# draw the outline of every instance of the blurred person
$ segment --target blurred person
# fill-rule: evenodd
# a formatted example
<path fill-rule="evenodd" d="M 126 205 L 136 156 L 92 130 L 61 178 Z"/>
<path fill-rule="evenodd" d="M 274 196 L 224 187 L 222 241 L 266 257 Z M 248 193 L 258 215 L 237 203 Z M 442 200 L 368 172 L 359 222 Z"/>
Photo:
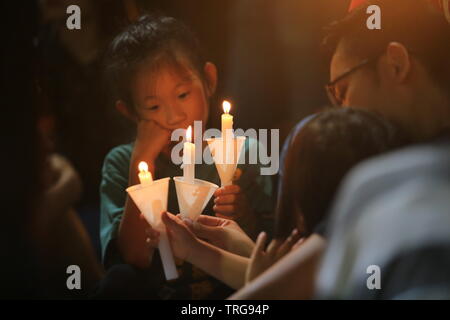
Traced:
<path fill-rule="evenodd" d="M 421 145 L 366 163 L 353 172 L 344 187 L 335 207 L 333 221 L 330 225 L 330 246 L 327 250 L 318 279 L 317 290 L 320 298 L 363 299 L 448 299 L 450 295 L 450 279 L 448 275 L 450 244 L 448 236 L 448 223 L 449 161 L 448 150 L 450 115 L 450 71 L 449 54 L 450 26 L 442 14 L 437 14 L 435 8 L 443 8 L 443 1 L 425 1 L 388 3 L 384 1 L 372 1 L 368 3 L 380 5 L 384 23 L 391 24 L 391 32 L 397 31 L 396 38 L 384 39 L 394 41 L 389 43 L 386 54 L 377 61 L 378 85 L 371 102 L 366 107 L 376 109 L 387 117 L 394 119 L 413 135 Z M 363 77 L 360 71 L 359 82 L 351 82 L 336 90 L 337 100 L 345 104 L 356 104 L 365 92 L 370 77 Z M 367 283 L 367 268 L 372 265 L 377 266 L 381 272 L 381 286 L 375 290 L 369 290 Z M 357 22 L 362 23 L 364 4 L 341 26 L 341 31 L 353 28 Z M 341 40 L 333 60 L 336 72 L 345 62 L 337 52 L 344 52 L 345 40 Z M 401 13 L 403 22 L 392 23 Z M 391 65 L 390 71 L 382 66 L 387 63 Z M 356 248 L 350 244 L 356 242 L 360 245 Z M 416 32 L 409 32 L 413 27 Z"/>
<path fill-rule="evenodd" d="M 450 191 L 450 132 L 447 137 L 432 143 L 423 144 L 367 161 L 352 172 L 346 180 L 333 209 L 333 213 L 329 223 L 329 246 L 325 252 L 318 274 L 316 288 L 318 298 L 325 299 L 450 299 L 450 231 L 449 197 Z"/>
<path fill-rule="evenodd" d="M 413 142 L 432 141 L 445 133 L 450 124 L 450 105 L 449 101 L 450 69 L 448 38 L 450 39 L 449 25 L 442 13 L 437 11 L 433 1 L 419 0 L 413 2 L 402 0 L 397 1 L 380 0 L 367 2 L 357 1 L 358 6 L 351 5 L 352 11 L 341 21 L 334 24 L 329 28 L 325 43 L 332 56 L 330 68 L 330 82 L 326 87 L 333 105 L 344 107 L 349 106 L 371 110 L 388 119 L 400 127 Z M 232 297 L 238 299 L 273 298 L 313 298 L 313 288 L 298 285 L 317 271 L 317 264 L 326 246 L 326 236 L 328 227 L 324 225 L 322 235 L 315 234 L 305 241 L 301 249 L 293 252 L 258 279 Z M 366 26 L 367 15 L 366 10 L 370 4 L 379 5 L 382 11 L 383 26 L 382 30 L 369 30 Z M 281 292 L 275 290 L 282 283 L 293 290 Z M 288 286 L 295 283 L 296 287 Z"/>
<path fill-rule="evenodd" d="M 2 263 L 1 272 L 3 276 L 1 296 L 8 299 L 18 298 L 27 299 L 88 297 L 87 293 L 100 278 L 101 270 L 85 230 L 75 214 L 67 212 L 79 195 L 80 190 L 77 175 L 69 163 L 59 156 L 49 156 L 51 147 L 46 136 L 46 126 L 42 117 L 45 101 L 43 92 L 40 87 L 41 79 L 37 66 L 41 58 L 34 44 L 38 13 L 37 3 L 31 1 L 24 4 L 12 3 L 2 3 L 2 12 L 15 12 L 15 15 L 7 15 L 4 21 L 17 26 L 14 33 L 7 33 L 5 40 L 5 59 L 2 59 L 2 70 L 7 81 L 2 81 L 2 90 L 6 105 L 15 106 L 9 109 L 5 123 L 8 139 L 4 139 L 4 147 L 11 153 L 6 157 L 2 157 L 2 164 L 9 169 L 4 171 L 4 178 L 8 183 L 8 187 L 2 192 L 5 208 L 0 229 Z M 71 264 L 76 264 L 83 268 L 82 291 L 75 293 L 68 290 L 66 286 L 66 267 Z"/>
<path fill-rule="evenodd" d="M 82 218 L 91 224 L 98 225 L 100 173 L 104 157 L 113 146 L 124 142 L 132 129 L 108 108 L 108 101 L 102 79 L 102 61 L 107 45 L 120 26 L 127 22 L 126 11 L 123 2 L 118 0 L 109 0 L 91 1 L 87 0 L 65 1 L 39 0 L 41 15 L 41 28 L 39 36 L 39 46 L 43 59 L 42 71 L 43 77 L 42 85 L 48 95 L 48 114 L 53 123 L 52 131 L 49 135 L 53 142 L 56 151 L 71 162 L 80 177 L 83 186 L 81 194 L 75 205 Z M 81 29 L 69 30 L 66 25 L 66 21 L 70 15 L 65 12 L 69 5 L 76 5 L 80 7 L 81 15 Z M 94 243 L 98 243 L 97 237 L 93 237 Z"/>

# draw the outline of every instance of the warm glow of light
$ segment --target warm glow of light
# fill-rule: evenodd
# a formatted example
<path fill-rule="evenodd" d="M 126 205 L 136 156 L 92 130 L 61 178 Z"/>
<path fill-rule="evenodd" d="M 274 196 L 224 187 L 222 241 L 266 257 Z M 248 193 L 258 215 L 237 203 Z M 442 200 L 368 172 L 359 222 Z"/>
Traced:
<path fill-rule="evenodd" d="M 141 161 L 138 166 L 139 171 L 142 172 L 147 172 L 148 170 L 148 166 L 146 162 L 145 161 Z"/>
<path fill-rule="evenodd" d="M 224 113 L 228 114 L 230 111 L 231 107 L 231 103 L 226 100 L 224 100 L 223 103 L 223 109 Z"/>
<path fill-rule="evenodd" d="M 192 128 L 193 127 L 189 126 L 186 132 L 186 136 L 187 142 L 191 142 L 192 140 Z"/>

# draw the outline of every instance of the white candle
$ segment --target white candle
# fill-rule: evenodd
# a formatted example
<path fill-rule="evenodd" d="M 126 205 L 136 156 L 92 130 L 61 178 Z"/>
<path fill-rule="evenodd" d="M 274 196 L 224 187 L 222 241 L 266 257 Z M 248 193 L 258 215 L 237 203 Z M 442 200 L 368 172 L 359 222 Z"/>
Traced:
<path fill-rule="evenodd" d="M 233 142 L 233 116 L 229 114 L 231 107 L 230 102 L 224 100 L 222 105 L 224 113 L 221 117 L 222 139 L 223 144 L 222 147 L 222 158 L 223 164 L 232 164 L 234 158 L 233 153 L 234 151 L 232 147 L 234 145 Z"/>
<path fill-rule="evenodd" d="M 138 166 L 139 172 L 138 176 L 141 184 L 151 184 L 153 181 L 151 173 L 148 170 L 148 166 L 146 162 L 142 161 L 141 161 Z"/>
<path fill-rule="evenodd" d="M 221 119 L 221 125 L 222 133 L 222 137 L 225 137 L 227 132 L 227 130 L 232 130 L 233 128 L 233 116 L 229 114 L 231 107 L 231 103 L 225 100 L 222 105 L 223 107 L 224 114 L 222 114 Z"/>
<path fill-rule="evenodd" d="M 192 128 L 193 127 L 189 126 L 186 133 L 186 140 L 188 140 L 184 143 L 183 152 L 183 175 L 184 179 L 190 183 L 194 184 L 195 170 L 195 144 L 192 143 Z"/>

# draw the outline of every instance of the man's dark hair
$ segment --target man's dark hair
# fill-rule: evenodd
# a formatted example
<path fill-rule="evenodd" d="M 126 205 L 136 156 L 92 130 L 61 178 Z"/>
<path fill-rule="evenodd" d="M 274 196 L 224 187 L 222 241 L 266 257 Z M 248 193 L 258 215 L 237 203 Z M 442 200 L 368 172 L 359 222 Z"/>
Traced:
<path fill-rule="evenodd" d="M 423 0 L 371 0 L 350 13 L 342 20 L 332 23 L 326 30 L 327 34 L 324 40 L 324 45 L 328 54 L 333 54 L 342 40 L 348 53 L 361 59 L 374 58 L 383 53 L 389 43 L 394 41 L 402 44 L 409 50 L 410 54 L 419 59 L 427 69 L 437 85 L 450 94 L 450 25 L 443 14 L 436 9 L 429 1 Z M 366 12 L 369 5 L 378 5 L 381 10 L 381 29 L 369 30 L 366 23 L 369 16 Z"/>
<path fill-rule="evenodd" d="M 133 107 L 133 102 L 131 96 L 131 87 L 134 75 L 139 67 L 145 62 L 149 62 L 156 65 L 162 62 L 172 63 L 176 66 L 181 66 L 180 57 L 186 58 L 193 70 L 197 72 L 200 77 L 204 78 L 203 68 L 206 61 L 203 56 L 198 39 L 190 29 L 183 23 L 175 18 L 158 15 L 144 15 L 136 22 L 128 26 L 118 35 L 113 40 L 108 49 L 105 60 L 105 77 L 114 102 L 118 100 L 123 100 L 128 107 Z"/>
<path fill-rule="evenodd" d="M 345 175 L 358 163 L 371 157 L 404 145 L 406 140 L 399 130 L 389 122 L 381 117 L 369 111 L 346 108 L 344 109 L 332 109 L 318 114 L 303 127 L 292 139 L 283 164 L 284 175 L 281 184 L 281 193 L 276 211 L 275 236 L 279 238 L 285 238 L 296 225 L 297 218 L 295 214 L 299 208 L 303 219 L 303 228 L 302 232 L 306 235 L 310 235 L 326 217 L 338 188 Z"/>

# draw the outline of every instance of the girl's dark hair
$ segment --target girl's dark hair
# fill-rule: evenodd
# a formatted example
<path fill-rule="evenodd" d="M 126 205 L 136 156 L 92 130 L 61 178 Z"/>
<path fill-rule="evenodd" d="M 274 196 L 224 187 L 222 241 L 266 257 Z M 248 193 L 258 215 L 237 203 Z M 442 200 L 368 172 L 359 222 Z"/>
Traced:
<path fill-rule="evenodd" d="M 187 59 L 193 69 L 202 77 L 204 77 L 203 68 L 206 62 L 201 50 L 199 42 L 197 38 L 194 34 L 185 24 L 174 18 L 160 15 L 144 15 L 135 22 L 126 27 L 122 32 L 113 39 L 107 51 L 105 59 L 105 76 L 113 101 L 123 100 L 127 106 L 132 107 L 133 103 L 130 92 L 133 77 L 143 62 L 158 63 L 162 61 L 172 63 L 177 66 L 181 66 L 180 60 L 180 55 Z"/>
<path fill-rule="evenodd" d="M 318 224 L 323 221 L 329 210 L 336 192 L 344 176 L 359 162 L 402 145 L 406 142 L 404 136 L 391 124 L 377 115 L 367 111 L 347 108 L 329 110 L 318 114 L 303 127 L 292 139 L 283 163 L 284 173 L 281 183 L 281 191 L 276 209 L 275 238 L 285 238 L 297 225 L 298 217 L 295 213 L 300 211 L 303 219 L 303 232 L 307 235 L 313 233 Z"/>

